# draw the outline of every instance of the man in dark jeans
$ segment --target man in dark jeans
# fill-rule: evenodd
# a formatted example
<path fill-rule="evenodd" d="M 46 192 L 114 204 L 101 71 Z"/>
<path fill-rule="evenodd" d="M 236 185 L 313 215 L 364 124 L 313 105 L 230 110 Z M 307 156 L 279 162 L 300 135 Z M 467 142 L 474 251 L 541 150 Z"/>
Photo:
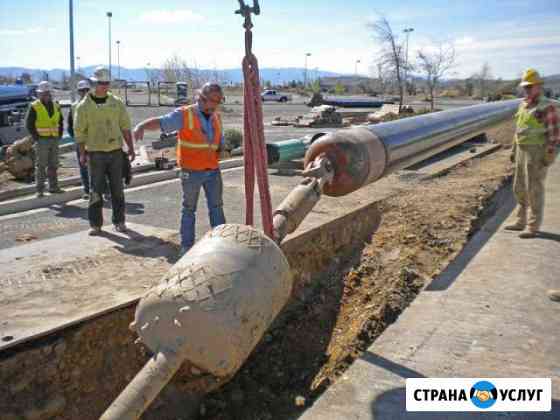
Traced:
<path fill-rule="evenodd" d="M 128 147 L 128 155 L 131 162 L 136 158 L 130 130 L 131 123 L 130 117 L 122 100 L 109 92 L 110 80 L 108 69 L 99 66 L 91 79 L 95 87 L 94 92 L 87 95 L 76 107 L 75 127 L 76 141 L 80 147 L 80 158 L 81 164 L 89 163 L 89 172 L 91 180 L 88 213 L 90 225 L 90 235 L 100 235 L 103 222 L 103 201 L 102 197 L 106 187 L 106 177 L 108 177 L 112 204 L 112 221 L 116 231 L 121 232 L 126 232 L 124 187 L 122 178 L 123 162 L 122 148 L 124 139 Z"/>

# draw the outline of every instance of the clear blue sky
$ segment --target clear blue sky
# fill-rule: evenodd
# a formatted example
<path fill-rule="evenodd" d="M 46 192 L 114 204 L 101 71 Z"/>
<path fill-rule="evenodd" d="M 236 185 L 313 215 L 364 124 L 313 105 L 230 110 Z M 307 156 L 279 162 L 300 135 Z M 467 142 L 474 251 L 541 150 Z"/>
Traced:
<path fill-rule="evenodd" d="M 305 53 L 310 52 L 308 67 L 353 74 L 356 60 L 360 60 L 358 72 L 366 75 L 374 62 L 377 48 L 366 25 L 379 14 L 385 15 L 397 33 L 408 27 L 414 28 L 410 41 L 410 57 L 420 48 L 427 48 L 439 41 L 455 42 L 457 54 L 456 76 L 467 77 L 488 61 L 495 77 L 515 78 L 528 66 L 535 67 L 545 74 L 560 73 L 560 0 L 407 0 L 385 2 L 360 0 L 261 0 L 262 15 L 255 18 L 254 47 L 261 67 L 303 67 Z M 228 68 L 239 67 L 243 53 L 242 18 L 232 13 L 239 3 L 235 0 L 211 0 L 206 2 L 187 0 L 150 1 L 146 0 L 75 0 L 75 47 L 82 66 L 108 63 L 107 26 L 106 10 L 112 11 L 113 42 L 121 40 L 120 63 L 126 67 L 160 66 L 166 58 L 176 53 L 193 65 L 203 68 Z M 69 67 L 68 0 L 0 0 L 0 67 L 19 66 L 49 69 Z M 117 61 L 115 44 L 113 50 L 113 64 Z"/>

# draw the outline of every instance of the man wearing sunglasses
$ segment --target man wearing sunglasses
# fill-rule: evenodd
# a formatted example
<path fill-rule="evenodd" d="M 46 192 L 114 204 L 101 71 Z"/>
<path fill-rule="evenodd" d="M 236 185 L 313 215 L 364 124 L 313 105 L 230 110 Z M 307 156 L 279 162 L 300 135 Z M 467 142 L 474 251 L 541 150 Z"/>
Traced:
<path fill-rule="evenodd" d="M 193 245 L 195 240 L 195 216 L 200 189 L 204 188 L 211 226 L 214 227 L 225 223 L 225 218 L 223 210 L 223 187 L 221 173 L 219 167 L 219 154 L 223 145 L 223 133 L 221 120 L 217 111 L 224 98 L 221 86 L 215 83 L 206 83 L 201 89 L 195 104 L 181 107 L 166 115 L 148 119 L 138 124 L 134 130 L 134 137 L 136 141 L 143 140 L 145 130 L 160 130 L 166 133 L 178 131 L 177 152 L 177 163 L 181 170 L 183 197 L 181 224 L 181 255 L 185 254 Z"/>
<path fill-rule="evenodd" d="M 123 138 L 127 145 L 127 150 L 130 161 L 135 160 L 135 153 L 130 130 L 131 120 L 123 101 L 109 92 L 110 78 L 108 70 L 103 67 L 97 67 L 91 80 L 94 86 L 94 91 L 86 95 L 76 107 L 75 125 L 74 129 L 77 142 L 80 148 L 80 161 L 81 165 L 89 164 L 90 184 L 90 193 L 88 211 L 88 216 L 90 224 L 90 235 L 100 235 L 103 224 L 103 197 L 106 187 L 106 177 L 108 177 L 112 206 L 112 221 L 116 232 L 126 232 L 125 217 L 125 204 L 124 187 L 122 177 L 124 163 L 122 150 Z"/>

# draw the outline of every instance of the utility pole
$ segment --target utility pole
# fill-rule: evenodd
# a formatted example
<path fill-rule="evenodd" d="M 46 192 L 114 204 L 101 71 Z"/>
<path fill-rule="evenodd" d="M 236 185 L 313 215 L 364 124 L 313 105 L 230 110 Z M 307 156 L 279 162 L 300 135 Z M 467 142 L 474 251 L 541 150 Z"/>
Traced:
<path fill-rule="evenodd" d="M 409 39 L 410 33 L 414 31 L 414 28 L 405 28 L 403 32 L 406 34 L 406 50 L 405 54 L 406 54 L 405 75 L 404 79 L 405 83 L 405 96 L 407 95 L 408 89 L 407 82 L 408 84 L 408 64 L 409 66 L 408 53 Z"/>
<path fill-rule="evenodd" d="M 304 88 L 308 87 L 307 86 L 307 73 L 308 57 L 311 56 L 311 53 L 306 53 L 305 56 L 305 63 L 304 80 Z"/>
<path fill-rule="evenodd" d="M 118 40 L 116 41 L 117 47 L 117 58 L 118 74 L 118 78 L 120 81 L 121 77 L 120 70 L 120 40 Z"/>
<path fill-rule="evenodd" d="M 112 12 L 108 11 L 106 15 L 108 19 L 108 32 L 109 58 L 108 56 L 109 60 L 108 59 L 109 65 L 109 79 L 112 80 L 112 76 L 111 59 L 111 46 L 112 48 L 111 41 L 111 22 Z"/>
<path fill-rule="evenodd" d="M 73 103 L 75 100 L 75 78 L 74 55 L 74 37 L 73 14 L 73 0 L 69 0 L 69 25 L 70 47 L 70 79 L 71 99 Z"/>

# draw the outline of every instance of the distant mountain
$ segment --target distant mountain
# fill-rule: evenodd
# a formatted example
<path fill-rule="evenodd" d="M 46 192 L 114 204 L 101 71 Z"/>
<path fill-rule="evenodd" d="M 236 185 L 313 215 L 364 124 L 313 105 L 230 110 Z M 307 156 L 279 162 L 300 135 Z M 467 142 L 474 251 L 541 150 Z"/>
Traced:
<path fill-rule="evenodd" d="M 62 69 L 52 69 L 48 70 L 17 67 L 0 67 L 0 76 L 9 77 L 18 77 L 23 73 L 29 73 L 35 82 L 45 79 L 45 75 L 48 75 L 48 80 L 62 81 L 63 75 L 69 76 L 69 71 Z M 304 80 L 305 68 L 261 68 L 261 79 L 264 81 L 270 81 L 275 84 L 289 82 L 293 80 L 300 81 Z M 120 74 L 120 78 L 130 81 L 143 81 L 148 79 L 148 68 L 130 68 L 120 67 L 120 73 L 118 66 L 112 66 L 112 73 L 114 78 L 118 78 Z M 242 68 L 235 68 L 233 69 L 209 70 L 210 69 L 199 70 L 203 75 L 210 78 L 217 72 L 222 80 L 228 81 L 234 83 L 239 83 L 243 80 Z M 318 78 L 341 76 L 340 73 L 318 70 L 312 70 L 308 69 L 307 75 L 309 81 Z M 80 69 L 80 73 L 89 78 L 97 66 L 87 66 Z M 149 69 L 155 71 L 159 69 Z"/>

